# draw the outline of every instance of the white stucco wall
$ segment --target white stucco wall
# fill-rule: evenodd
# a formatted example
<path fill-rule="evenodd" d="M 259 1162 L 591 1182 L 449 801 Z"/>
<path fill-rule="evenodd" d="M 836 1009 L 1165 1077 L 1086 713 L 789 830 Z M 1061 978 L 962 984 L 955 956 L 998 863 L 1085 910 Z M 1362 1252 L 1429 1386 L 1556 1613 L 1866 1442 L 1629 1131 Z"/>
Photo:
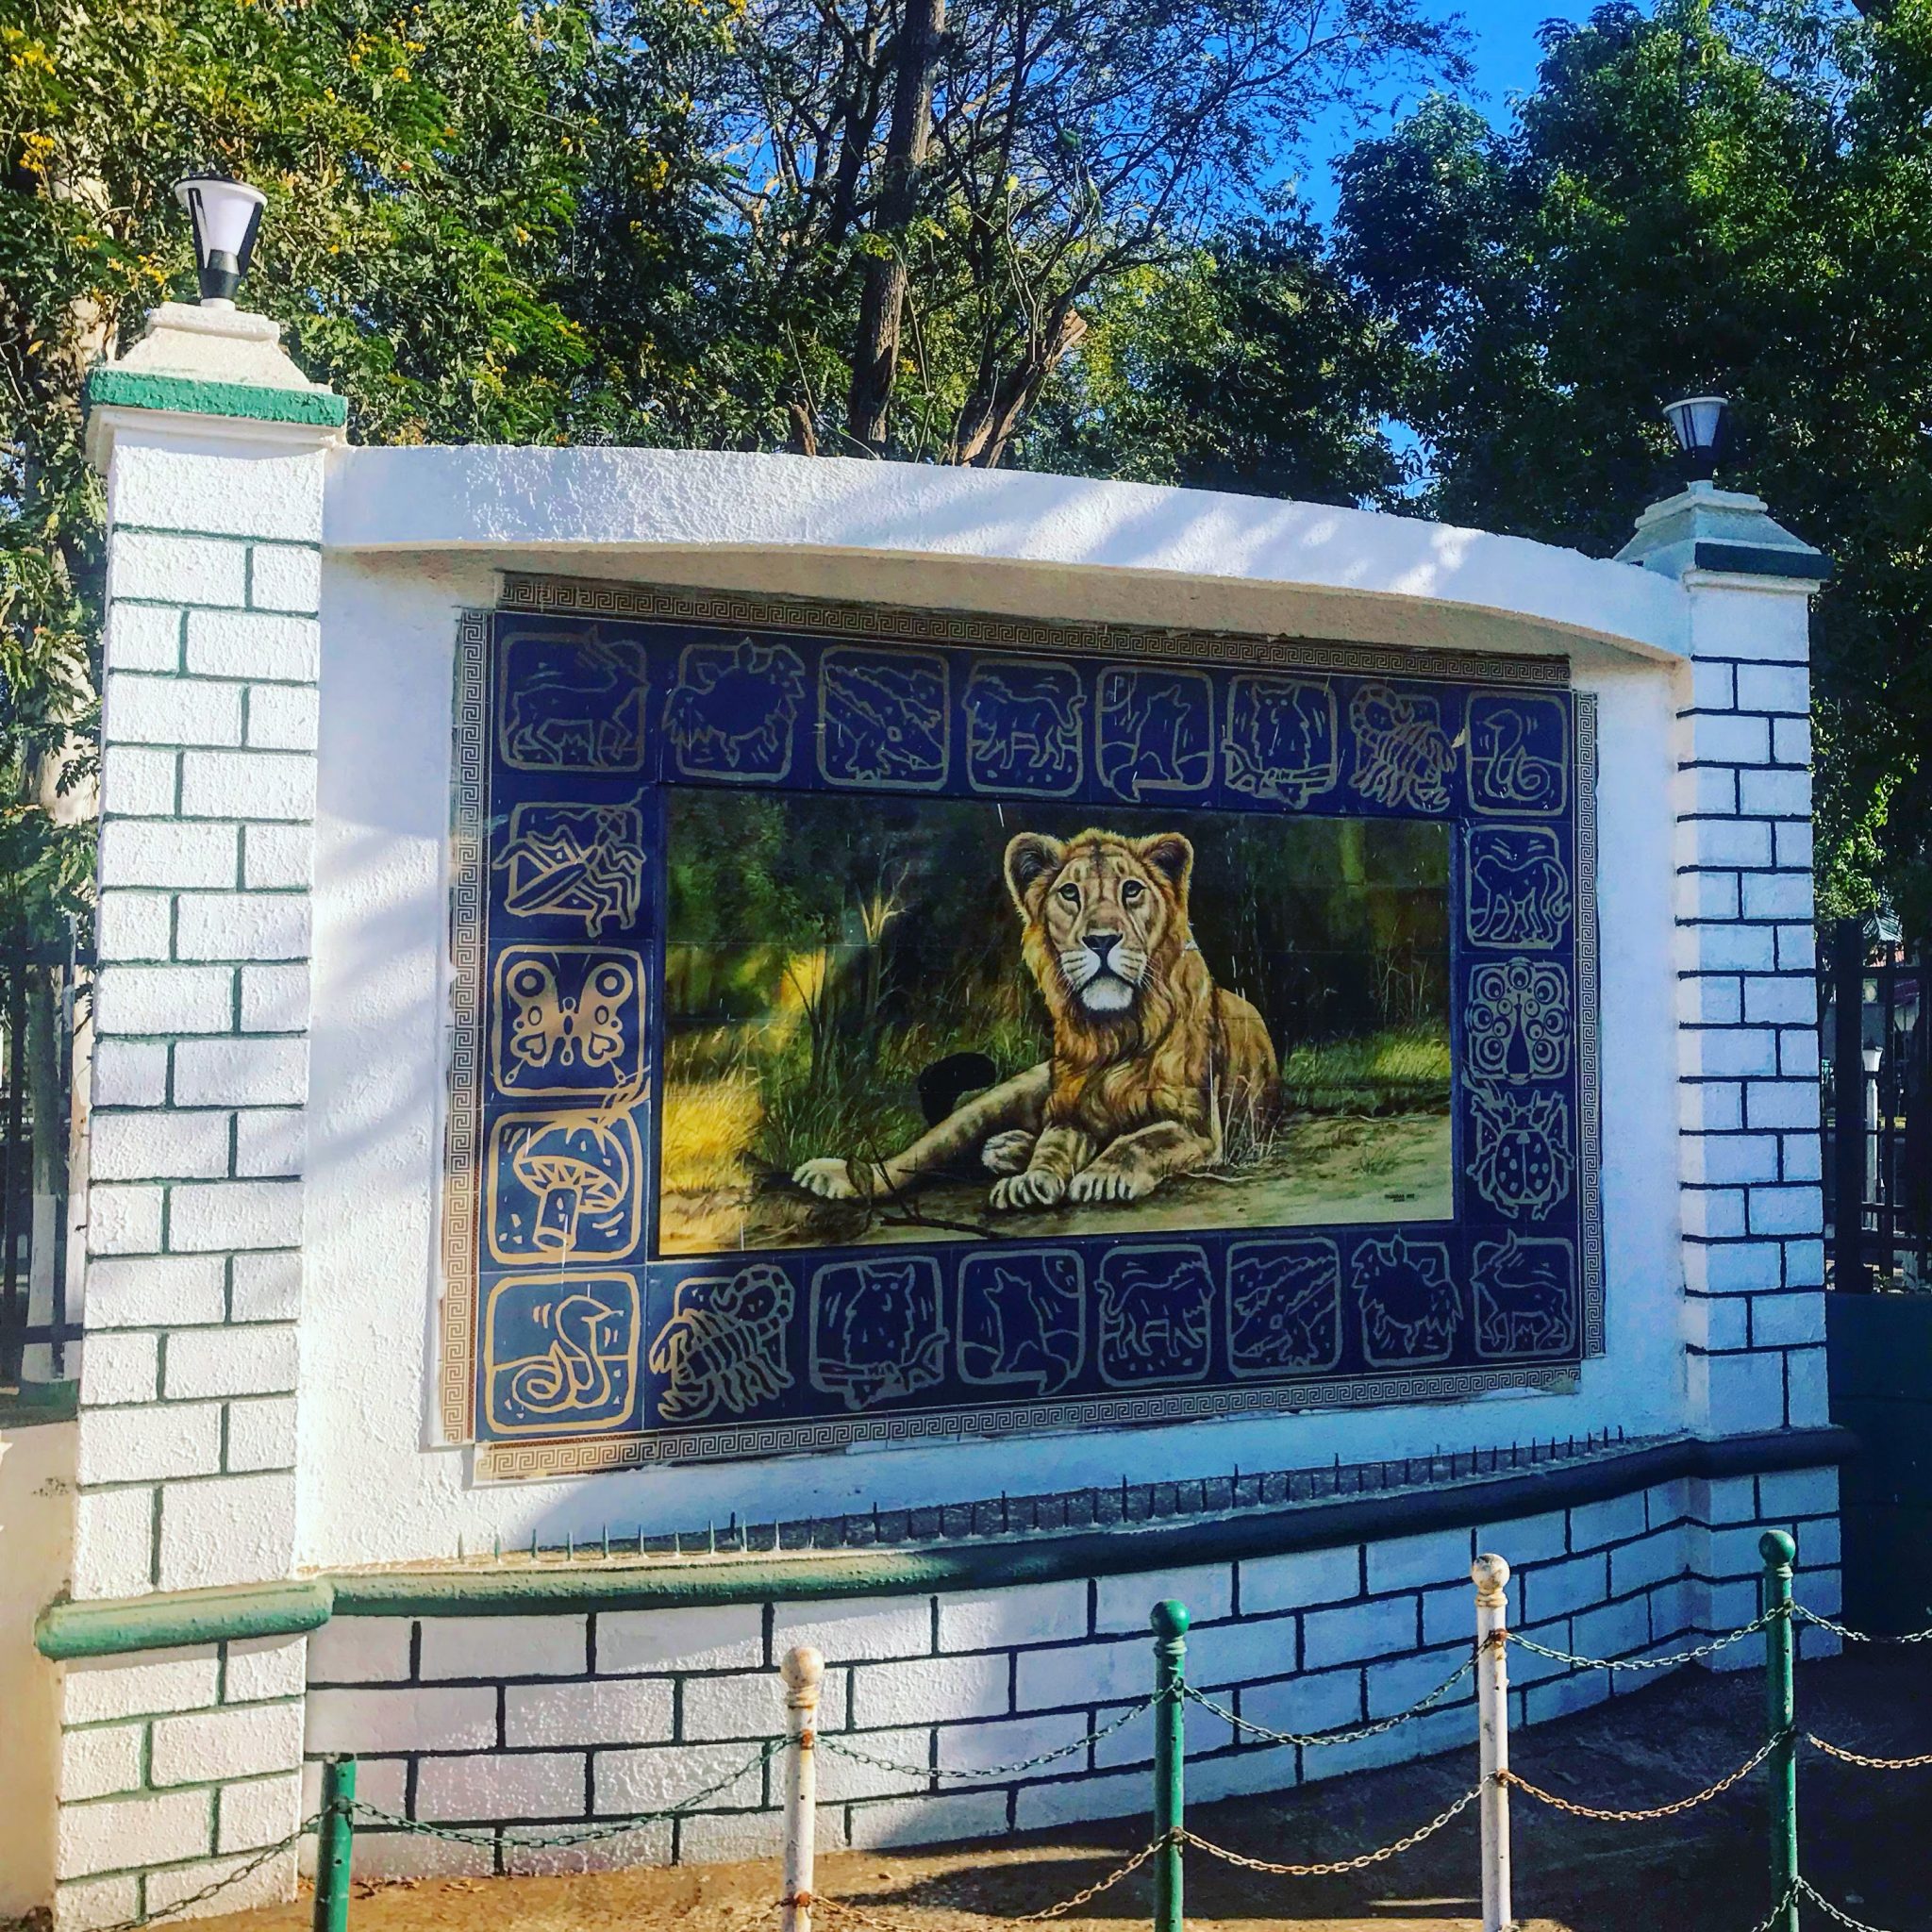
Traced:
<path fill-rule="evenodd" d="M 1128 486 L 852 462 L 643 452 L 342 451 L 332 458 L 325 523 L 322 701 L 297 1563 L 317 1566 L 440 1557 L 490 1542 L 724 1521 L 1116 1482 L 1385 1457 L 1606 1429 L 1648 1435 L 1687 1425 L 1677 1188 L 1673 887 L 1673 716 L 1689 699 L 1687 594 L 1661 575 L 1513 540 L 1343 510 Z M 493 604 L 501 568 L 805 592 L 995 611 L 1357 639 L 1393 644 L 1571 653 L 1577 688 L 1598 695 L 1601 983 L 1607 1355 L 1585 1365 L 1577 1395 L 1493 1395 L 1477 1404 L 1312 1412 L 1092 1434 L 622 1473 L 530 1486 L 466 1487 L 467 1451 L 437 1443 L 432 1421 L 446 960 L 449 699 L 457 612 Z"/>

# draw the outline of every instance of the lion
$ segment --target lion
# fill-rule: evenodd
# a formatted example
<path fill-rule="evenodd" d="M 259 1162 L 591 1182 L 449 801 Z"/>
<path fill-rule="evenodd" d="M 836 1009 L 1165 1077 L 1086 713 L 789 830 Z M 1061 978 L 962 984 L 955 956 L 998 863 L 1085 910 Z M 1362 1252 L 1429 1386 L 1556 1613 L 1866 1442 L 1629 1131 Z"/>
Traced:
<path fill-rule="evenodd" d="M 1252 1003 L 1216 985 L 1189 927 L 1189 897 L 1195 853 L 1187 838 L 1172 831 L 1136 839 L 1091 828 L 1065 841 L 1033 832 L 1014 836 L 1005 853 L 1005 882 L 1023 923 L 1023 955 L 1053 1020 L 1052 1058 L 969 1099 L 902 1152 L 880 1161 L 830 1157 L 808 1159 L 792 1174 L 794 1184 L 824 1199 L 843 1200 L 895 1194 L 974 1154 L 996 1178 L 989 1201 L 999 1211 L 1142 1199 L 1171 1178 L 1219 1163 L 1232 1124 L 1266 1134 L 1279 1106 L 1278 1063 L 1265 1022 Z"/>

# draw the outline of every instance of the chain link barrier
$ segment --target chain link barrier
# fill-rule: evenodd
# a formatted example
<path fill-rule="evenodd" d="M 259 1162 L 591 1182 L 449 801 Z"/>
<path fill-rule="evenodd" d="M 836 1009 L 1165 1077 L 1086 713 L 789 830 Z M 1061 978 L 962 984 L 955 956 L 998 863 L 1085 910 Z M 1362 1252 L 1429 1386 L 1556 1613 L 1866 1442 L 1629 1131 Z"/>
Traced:
<path fill-rule="evenodd" d="M 195 1892 L 150 1912 L 145 1912 L 96 1929 L 96 1932 L 134 1932 L 193 1909 L 242 1881 L 300 1842 L 302 1839 L 316 1828 L 322 1815 L 318 1812 L 308 1817 L 288 1836 L 252 1855 L 246 1862 Z"/>
<path fill-rule="evenodd" d="M 1659 1657 L 1607 1659 L 1567 1653 L 1528 1639 L 1512 1628 L 1505 1632 L 1508 1643 L 1538 1656 L 1574 1667 L 1612 1671 L 1640 1672 L 1666 1669 L 1698 1661 L 1763 1630 L 1789 1613 L 1782 1607 L 1694 1648 Z"/>
<path fill-rule="evenodd" d="M 850 1743 L 839 1735 L 815 1733 L 818 1747 L 878 1769 L 913 1776 L 948 1778 L 964 1781 L 986 1781 L 1013 1776 L 1073 1755 L 1115 1734 L 1134 1719 L 1165 1702 L 1167 1693 L 1160 1692 L 1132 1707 L 1112 1721 L 1076 1740 L 1026 1759 L 1004 1766 L 976 1768 L 921 1765 L 883 1757 Z"/>
<path fill-rule="evenodd" d="M 1006 1924 L 1035 1924 L 1058 1920 L 1109 1890 L 1174 1841 L 1185 1841 L 1188 1836 L 1183 1830 L 1158 1836 L 1100 1880 L 1062 1901 L 1034 1912 L 996 1921 Z M 842 1900 L 817 1893 L 801 1893 L 793 1903 L 834 1919 L 868 1928 L 868 1932 L 923 1932 L 913 1922 L 882 1917 L 849 1900 Z M 956 1910 L 963 1908 L 947 1905 L 943 1909 Z"/>
<path fill-rule="evenodd" d="M 1510 1769 L 1496 1773 L 1497 1782 L 1521 1790 L 1544 1805 L 1566 1813 L 1593 1820 L 1627 1824 L 1656 1821 L 1679 1815 L 1719 1797 L 1765 1762 L 1774 1751 L 1792 1734 L 1784 1733 L 1770 1740 L 1740 1766 L 1710 1786 L 1694 1794 L 1659 1807 L 1635 1809 L 1598 1808 L 1558 1796 L 1530 1782 Z"/>
<path fill-rule="evenodd" d="M 1795 1891 L 1815 1905 L 1830 1918 L 1853 1932 L 1882 1932 L 1882 1928 L 1875 1927 L 1852 1916 L 1823 1896 L 1809 1881 L 1800 1877 L 1793 1888 Z"/>
<path fill-rule="evenodd" d="M 1793 1612 L 1801 1620 L 1838 1636 L 1843 1641 L 1882 1645 L 1909 1645 L 1932 1641 L 1932 1628 L 1898 1635 L 1883 1635 L 1857 1631 L 1799 1605 L 1793 1605 Z"/>
<path fill-rule="evenodd" d="M 1440 1703 L 1459 1681 L 1474 1671 L 1476 1659 L 1474 1654 L 1436 1688 L 1397 1714 L 1353 1728 L 1305 1734 L 1274 1730 L 1245 1718 L 1188 1686 L 1184 1692 L 1187 1698 L 1242 1732 L 1268 1742 L 1310 1747 L 1340 1745 L 1369 1739 L 1394 1729 L 1419 1716 Z"/>
<path fill-rule="evenodd" d="M 1804 1738 L 1806 1742 L 1832 1758 L 1860 1767 L 1887 1771 L 1902 1771 L 1932 1766 L 1932 1753 L 1891 1758 L 1858 1754 L 1806 1732 Z"/>
<path fill-rule="evenodd" d="M 1302 1877 L 1337 1875 L 1368 1869 L 1410 1849 L 1443 1828 L 1481 1796 L 1481 1784 L 1467 1791 L 1429 1822 L 1387 1845 L 1347 1859 L 1323 1862 L 1296 1863 L 1268 1861 L 1241 1854 L 1216 1844 L 1183 1826 L 1174 1833 L 1179 1841 L 1230 1865 L 1265 1874 Z"/>
<path fill-rule="evenodd" d="M 563 1826 L 538 1834 L 518 1825 L 519 1837 L 502 1841 L 507 1852 L 521 1849 L 566 1849 L 620 1836 L 648 1824 L 680 1817 L 763 1766 L 786 1747 L 788 1739 L 766 1740 L 756 1755 L 709 1785 L 669 1807 L 613 1819 Z M 494 1850 L 498 1844 L 496 1830 L 447 1825 L 406 1817 L 358 1800 L 354 1803 L 355 1815 L 379 1824 L 391 1830 Z"/>
<path fill-rule="evenodd" d="M 1770 1932 L 1783 1921 L 1791 1905 L 1801 1894 L 1801 1883 L 1795 1881 L 1780 1898 L 1768 1916 L 1752 1928 L 1750 1932 Z"/>

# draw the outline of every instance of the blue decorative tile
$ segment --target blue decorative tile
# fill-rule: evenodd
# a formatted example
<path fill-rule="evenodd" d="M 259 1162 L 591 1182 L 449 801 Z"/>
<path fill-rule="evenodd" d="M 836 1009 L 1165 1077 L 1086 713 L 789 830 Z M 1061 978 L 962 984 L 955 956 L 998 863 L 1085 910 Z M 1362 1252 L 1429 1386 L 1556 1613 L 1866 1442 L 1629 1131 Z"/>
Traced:
<path fill-rule="evenodd" d="M 820 1266 L 812 1277 L 810 1320 L 812 1386 L 820 1391 L 839 1396 L 848 1409 L 860 1410 L 938 1388 L 945 1379 L 949 1334 L 943 1314 L 938 1262 L 914 1254 Z"/>
<path fill-rule="evenodd" d="M 1557 1238 L 1524 1239 L 1510 1231 L 1499 1239 L 1474 1242 L 1472 1277 L 1475 1308 L 1476 1355 L 1489 1359 L 1563 1357 L 1577 1349 L 1579 1301 L 1574 1248 L 1568 1240 Z"/>
<path fill-rule="evenodd" d="M 1214 702 L 1212 682 L 1207 674 L 1158 664 L 1110 667 L 1101 671 L 1098 681 L 1096 773 L 1101 784 L 1124 800 L 1137 802 L 1205 791 L 1212 781 L 1214 752 Z"/>
<path fill-rule="evenodd" d="M 758 641 L 748 636 L 730 643 L 687 645 L 680 655 L 675 680 L 666 701 L 664 729 L 679 774 L 729 783 L 777 783 L 791 774 L 796 725 L 807 692 L 806 668 L 798 654 L 784 642 Z"/>
<path fill-rule="evenodd" d="M 1114 1246 L 1103 1256 L 1098 1272 L 1098 1364 L 1103 1380 L 1115 1388 L 1199 1382 L 1207 1378 L 1211 1363 L 1218 1285 L 1203 1247 L 1177 1243 L 1156 1246 Z"/>
<path fill-rule="evenodd" d="M 1336 789 L 1341 772 L 1341 738 L 1335 691 L 1329 683 L 1261 675 L 1241 675 L 1229 679 L 1227 721 L 1224 741 L 1224 783 L 1228 791 L 1260 804 L 1278 804 L 1299 810 Z"/>
<path fill-rule="evenodd" d="M 1465 928 L 1469 941 L 1477 946 L 1532 950 L 1553 949 L 1570 934 L 1574 911 L 1571 879 L 1556 832 L 1549 827 L 1473 824 L 1466 829 Z"/>
<path fill-rule="evenodd" d="M 495 960 L 491 1065 L 495 1088 L 503 1094 L 607 1096 L 638 1088 L 642 1080 L 645 976 L 643 959 L 634 952 L 601 947 L 513 945 L 504 948 Z"/>
<path fill-rule="evenodd" d="M 1023 1249 L 1001 1245 L 988 1252 L 969 1254 L 960 1262 L 958 1336 L 960 1374 L 970 1385 L 1036 1398 L 1058 1394 L 1079 1376 L 1086 1360 L 1086 1278 L 1079 1254 L 1064 1249 Z"/>
<path fill-rule="evenodd" d="M 539 1436 L 560 1437 L 618 1429 L 632 1421 L 637 1391 L 639 1301 L 636 1280 L 625 1274 L 550 1271 L 535 1274 L 510 1274 L 491 1281 L 487 1293 L 482 1349 L 483 1420 L 488 1433 L 500 1437 Z"/>
<path fill-rule="evenodd" d="M 751 1415 L 774 1406 L 794 1385 L 789 1349 L 795 1330 L 796 1291 L 789 1271 L 774 1262 L 757 1260 L 725 1272 L 690 1275 L 672 1285 L 669 1312 L 652 1341 L 647 1366 L 659 1382 L 658 1411 L 666 1424 L 682 1424 Z"/>
<path fill-rule="evenodd" d="M 1405 1367 L 1447 1362 L 1453 1354 L 1463 1324 L 1461 1303 L 1453 1276 L 1449 1247 L 1442 1242 L 1413 1240 L 1399 1233 L 1363 1241 L 1355 1252 L 1352 1274 L 1358 1305 L 1365 1359 L 1374 1367 Z"/>
<path fill-rule="evenodd" d="M 1070 665 L 1041 659 L 976 658 L 965 692 L 968 782 L 974 791 L 1069 798 L 1081 790 L 1084 779 L 1083 741 L 1088 698 L 1079 671 Z"/>
<path fill-rule="evenodd" d="M 1457 762 L 1450 734 L 1444 726 L 1442 699 L 1412 688 L 1368 682 L 1357 688 L 1350 704 L 1349 722 L 1355 756 L 1349 779 L 1359 796 L 1390 809 L 1432 814 L 1447 811 L 1452 802 L 1447 781 Z"/>
<path fill-rule="evenodd" d="M 821 715 L 818 738 L 821 774 L 836 785 L 930 790 L 943 789 L 948 775 L 951 709 L 946 660 L 936 655 L 903 652 L 880 653 L 834 646 L 824 653 L 820 665 Z"/>
<path fill-rule="evenodd" d="M 1570 1196 L 1575 1163 L 1570 1103 L 1561 1091 L 1547 1090 L 1526 1092 L 1472 1084 L 1468 1090 L 1470 1104 L 1468 1172 L 1478 1193 L 1493 1209 L 1513 1220 L 1544 1215 Z"/>
<path fill-rule="evenodd" d="M 645 763 L 644 719 L 649 679 L 643 647 L 634 641 L 549 633 L 512 636 L 506 641 L 500 696 L 499 746 L 503 761 L 512 769 L 541 772 L 635 773 Z"/>
<path fill-rule="evenodd" d="M 1233 1243 L 1227 1254 L 1229 1372 L 1241 1378 L 1306 1374 L 1337 1367 L 1342 1354 L 1341 1256 L 1336 1242 L 1324 1237 Z"/>
<path fill-rule="evenodd" d="M 1477 692 L 1470 698 L 1467 741 L 1471 806 L 1476 812 L 1512 817 L 1555 816 L 1567 805 L 1570 724 L 1567 705 L 1559 698 L 1528 692 Z"/>

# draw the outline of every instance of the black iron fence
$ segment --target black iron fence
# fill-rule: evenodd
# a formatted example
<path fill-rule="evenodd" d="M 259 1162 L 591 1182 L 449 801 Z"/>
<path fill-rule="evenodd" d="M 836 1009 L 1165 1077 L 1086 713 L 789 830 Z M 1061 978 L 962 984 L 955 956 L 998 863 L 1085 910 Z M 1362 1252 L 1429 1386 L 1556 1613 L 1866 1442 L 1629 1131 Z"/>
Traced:
<path fill-rule="evenodd" d="M 11 1408 L 40 1397 L 57 1402 L 75 1374 L 80 1329 L 70 1291 L 70 1183 L 74 1138 L 75 1041 L 88 1001 L 87 969 L 71 949 L 0 948 L 0 1403 Z"/>
<path fill-rule="evenodd" d="M 1856 1291 L 1883 1288 L 1932 1292 L 1932 1023 L 1926 1012 L 1927 962 L 1894 943 L 1872 941 L 1862 923 L 1846 920 L 1825 936 L 1820 978 L 1823 1068 L 1823 1174 L 1832 1287 Z"/>

